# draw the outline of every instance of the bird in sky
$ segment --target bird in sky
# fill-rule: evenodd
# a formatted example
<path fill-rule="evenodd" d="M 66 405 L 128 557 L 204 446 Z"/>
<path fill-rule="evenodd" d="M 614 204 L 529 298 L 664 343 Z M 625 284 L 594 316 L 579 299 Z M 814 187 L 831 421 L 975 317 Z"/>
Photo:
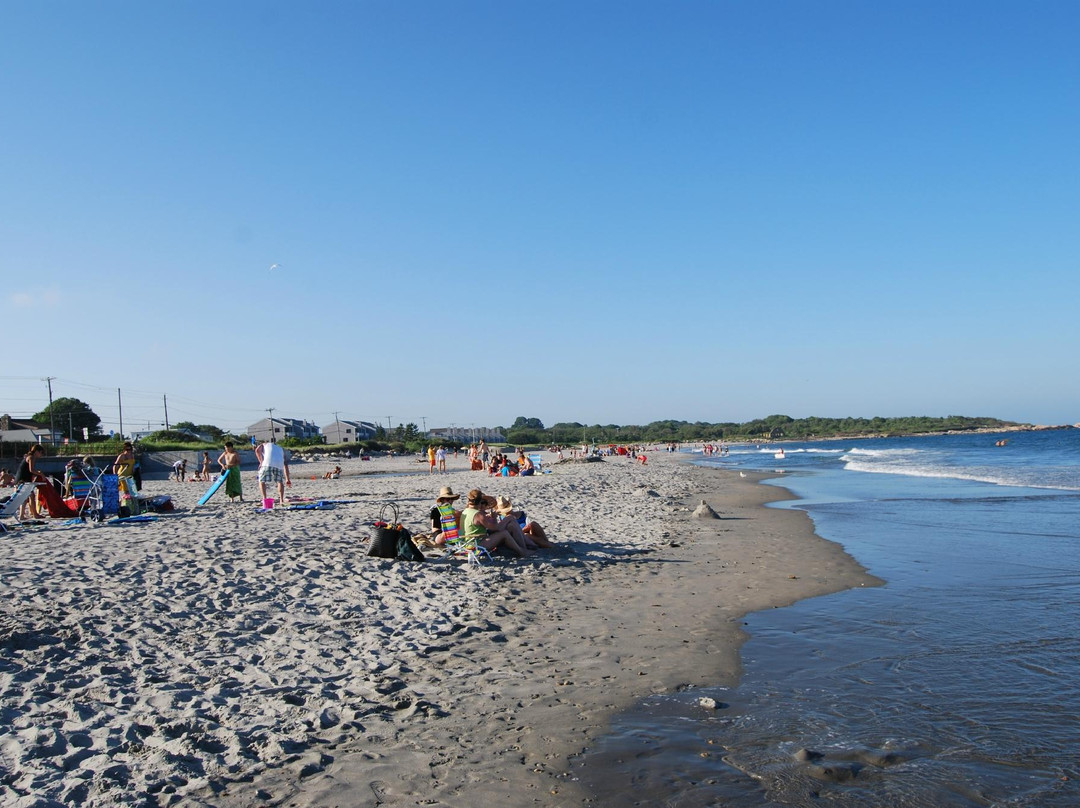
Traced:
<path fill-rule="evenodd" d="M 270 270 L 272 271 L 275 269 L 280 267 L 281 265 L 277 263 L 275 263 L 270 266 Z"/>

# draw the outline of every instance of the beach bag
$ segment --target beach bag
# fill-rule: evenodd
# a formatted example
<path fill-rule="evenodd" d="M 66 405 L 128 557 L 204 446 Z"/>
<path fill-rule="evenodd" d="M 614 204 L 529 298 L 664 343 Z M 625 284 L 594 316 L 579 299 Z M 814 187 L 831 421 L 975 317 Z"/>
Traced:
<path fill-rule="evenodd" d="M 411 561 L 415 562 L 424 561 L 425 557 L 413 541 L 408 530 L 402 528 L 398 536 L 396 558 L 400 561 Z"/>
<path fill-rule="evenodd" d="M 424 561 L 424 556 L 412 541 L 410 532 L 400 523 L 396 503 L 388 502 L 381 507 L 378 520 L 374 523 L 375 531 L 370 544 L 367 555 L 371 557 L 412 561 Z"/>

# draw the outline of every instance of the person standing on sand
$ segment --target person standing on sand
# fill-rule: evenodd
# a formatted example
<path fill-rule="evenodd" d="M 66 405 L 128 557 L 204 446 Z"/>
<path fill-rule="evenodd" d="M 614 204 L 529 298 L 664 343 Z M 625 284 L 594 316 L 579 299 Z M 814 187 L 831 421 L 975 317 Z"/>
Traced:
<path fill-rule="evenodd" d="M 38 456 L 44 453 L 43 447 L 39 444 L 34 444 L 24 456 L 17 470 L 15 477 L 15 484 L 40 482 L 45 479 L 42 473 L 37 470 L 35 466 Z M 37 504 L 37 496 L 36 491 L 22 503 L 20 510 L 20 519 L 26 519 L 28 511 L 32 519 L 37 519 L 39 515 Z"/>
<path fill-rule="evenodd" d="M 447 469 L 447 454 L 444 446 L 440 446 L 436 451 L 435 456 L 439 473 L 446 473 Z"/>
<path fill-rule="evenodd" d="M 242 494 L 242 484 L 240 476 L 240 467 L 241 459 L 232 442 L 225 442 L 223 452 L 217 460 L 225 477 L 225 492 L 231 500 L 238 497 L 240 502 L 244 502 Z"/>
<path fill-rule="evenodd" d="M 435 473 L 436 469 L 436 451 L 433 445 L 429 445 L 427 451 L 429 463 L 429 474 Z"/>
<path fill-rule="evenodd" d="M 210 482 L 210 468 L 211 462 L 209 458 L 208 451 L 204 451 L 200 470 L 198 475 L 200 480 L 206 482 Z"/>
<path fill-rule="evenodd" d="M 260 464 L 258 475 L 258 481 L 261 499 L 267 499 L 266 489 L 268 483 L 276 483 L 279 502 L 284 504 L 285 498 L 285 485 L 291 486 L 291 481 L 289 467 L 282 448 L 272 439 L 256 448 L 256 457 Z"/>
<path fill-rule="evenodd" d="M 121 453 L 115 459 L 113 465 L 113 473 L 122 478 L 132 476 L 134 470 L 135 456 L 132 442 L 125 442 Z"/>

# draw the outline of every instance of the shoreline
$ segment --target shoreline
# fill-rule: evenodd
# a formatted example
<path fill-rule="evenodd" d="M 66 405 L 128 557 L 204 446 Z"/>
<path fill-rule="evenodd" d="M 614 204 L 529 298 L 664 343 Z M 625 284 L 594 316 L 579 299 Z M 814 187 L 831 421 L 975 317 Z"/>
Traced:
<path fill-rule="evenodd" d="M 10 792 L 85 804 L 213 805 L 228 808 L 388 804 L 472 805 L 491 799 L 508 805 L 573 804 L 590 798 L 574 777 L 581 753 L 607 731 L 612 717 L 651 693 L 738 682 L 742 615 L 877 581 L 838 545 L 816 536 L 807 513 L 763 507 L 790 494 L 783 489 L 660 453 L 645 468 L 627 459 L 557 466 L 537 478 L 496 478 L 454 467 L 448 475 L 419 474 L 410 458 L 379 463 L 371 472 L 413 471 L 393 479 L 365 474 L 322 481 L 323 463 L 295 464 L 293 495 L 360 499 L 329 511 L 253 513 L 253 503 L 221 502 L 137 526 L 20 531 L 0 587 L 0 636 L 13 668 L 0 679 L 3 707 L 20 716 L 0 732 Z M 437 557 L 415 566 L 365 558 L 363 540 L 382 501 L 396 500 L 407 527 L 419 531 L 436 490 L 445 484 L 509 496 L 570 552 L 546 553 L 532 561 L 499 560 L 478 570 Z M 190 507 L 205 486 L 150 480 L 147 494 L 172 494 L 179 508 Z M 702 498 L 722 517 L 713 521 L 690 518 Z M 243 474 L 246 497 L 256 499 L 249 473 Z"/>
<path fill-rule="evenodd" d="M 785 489 L 759 485 L 766 473 L 739 478 L 733 471 L 697 467 L 684 457 L 672 458 L 690 484 L 667 506 L 673 511 L 666 538 L 643 559 L 609 565 L 602 580 L 593 580 L 585 587 L 572 575 L 544 581 L 541 603 L 509 605 L 505 599 L 495 610 L 501 621 L 462 638 L 451 655 L 460 659 L 490 654 L 493 642 L 512 646 L 511 667 L 487 657 L 489 682 L 499 683 L 491 692 L 459 694 L 458 715 L 443 718 L 450 725 L 419 732 L 390 751 L 368 747 L 337 756 L 331 768 L 283 792 L 264 779 L 257 790 L 275 797 L 269 802 L 242 793 L 218 804 L 235 807 L 285 804 L 312 808 L 343 804 L 425 804 L 464 806 L 496 800 L 508 805 L 587 803 L 596 798 L 579 784 L 581 754 L 609 729 L 611 719 L 648 695 L 698 686 L 737 685 L 741 672 L 740 649 L 747 638 L 740 621 L 747 614 L 862 585 L 879 585 L 840 545 L 817 536 L 807 513 L 767 508 L 768 503 L 795 497 Z M 702 498 L 721 516 L 715 520 L 696 520 L 689 516 Z M 723 550 L 725 558 L 705 557 L 712 550 Z"/>

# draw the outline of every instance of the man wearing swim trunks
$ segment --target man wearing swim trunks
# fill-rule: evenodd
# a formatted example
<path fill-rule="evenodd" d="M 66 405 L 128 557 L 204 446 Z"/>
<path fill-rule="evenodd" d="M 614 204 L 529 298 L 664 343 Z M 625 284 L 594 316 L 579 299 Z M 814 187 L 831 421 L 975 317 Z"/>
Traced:
<path fill-rule="evenodd" d="M 267 499 L 266 489 L 268 483 L 276 483 L 278 491 L 278 499 L 280 503 L 284 503 L 284 490 L 286 485 L 291 486 L 291 481 L 289 467 L 282 448 L 272 440 L 257 447 L 255 453 L 260 465 L 258 473 L 258 480 L 260 495 L 263 500 Z"/>

